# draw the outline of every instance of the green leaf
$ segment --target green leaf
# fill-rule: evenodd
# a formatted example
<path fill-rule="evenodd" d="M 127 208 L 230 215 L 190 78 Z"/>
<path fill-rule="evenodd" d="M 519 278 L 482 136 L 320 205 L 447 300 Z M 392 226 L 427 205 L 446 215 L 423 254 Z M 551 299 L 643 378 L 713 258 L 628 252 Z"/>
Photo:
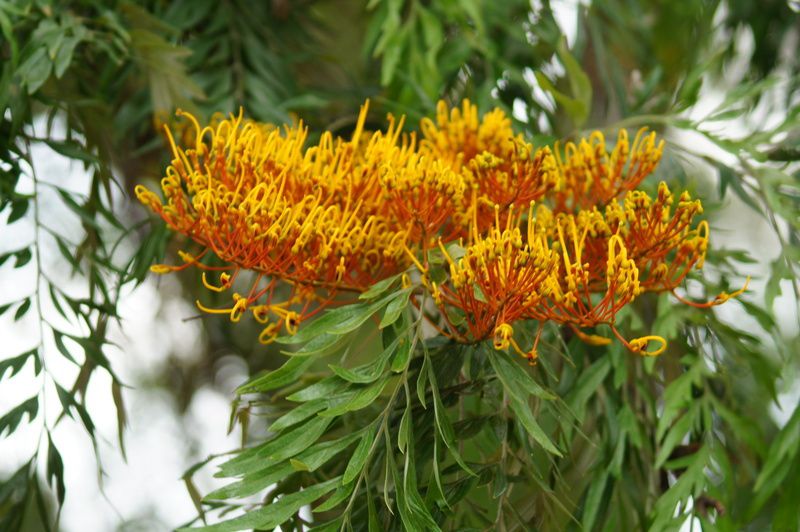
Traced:
<path fill-rule="evenodd" d="M 699 413 L 699 407 L 693 406 L 690 410 L 679 419 L 672 427 L 667 434 L 656 456 L 655 467 L 660 468 L 667 460 L 677 445 L 681 443 L 686 435 L 692 430 L 696 417 Z"/>
<path fill-rule="evenodd" d="M 35 372 L 38 375 L 40 369 L 36 359 L 38 356 L 38 349 L 33 349 L 12 358 L 0 360 L 0 380 L 4 379 L 6 371 L 10 368 L 11 370 L 9 378 L 14 377 L 15 374 L 19 373 L 30 357 L 34 356 L 35 358 L 34 362 Z"/>
<path fill-rule="evenodd" d="M 324 333 L 312 339 L 296 351 L 282 351 L 283 354 L 294 357 L 320 357 L 329 355 L 342 349 L 347 347 L 350 338 L 349 334 L 340 335 Z"/>
<path fill-rule="evenodd" d="M 57 50 L 53 60 L 54 66 L 54 72 L 57 79 L 61 78 L 70 64 L 74 51 L 80 40 L 79 38 L 73 36 L 69 36 L 64 38 Z"/>
<path fill-rule="evenodd" d="M 255 494 L 286 478 L 299 470 L 313 472 L 350 446 L 355 441 L 361 436 L 363 430 L 335 440 L 317 443 L 307 449 L 288 462 L 283 462 L 270 465 L 246 473 L 241 480 L 227 485 L 207 495 L 204 499 L 211 500 L 218 500 L 245 497 Z"/>
<path fill-rule="evenodd" d="M 34 396 L 26 400 L 10 410 L 10 411 L 0 418 L 0 435 L 2 437 L 7 428 L 9 435 L 15 431 L 22 421 L 23 418 L 27 413 L 29 422 L 33 421 L 38 414 L 39 402 L 38 396 Z"/>
<path fill-rule="evenodd" d="M 583 419 L 586 404 L 591 396 L 595 394 L 598 389 L 609 372 L 611 367 L 608 357 L 602 357 L 593 364 L 582 373 L 575 385 L 570 391 L 566 398 L 566 402 L 575 414 L 578 419 Z"/>
<path fill-rule="evenodd" d="M 390 343 L 374 361 L 351 370 L 337 365 L 331 364 L 329 366 L 334 373 L 342 379 L 351 383 L 364 384 L 373 382 L 379 378 L 383 373 L 389 359 L 394 353 L 402 339 L 399 337 Z"/>
<path fill-rule="evenodd" d="M 428 375 L 433 399 L 434 409 L 434 416 L 435 422 L 443 441 L 448 449 L 451 455 L 460 467 L 471 476 L 476 476 L 472 469 L 467 466 L 460 454 L 455 439 L 455 435 L 446 411 L 442 403 L 438 386 L 436 379 L 435 372 L 428 369 Z M 429 358 L 426 353 L 425 360 Z"/>
<path fill-rule="evenodd" d="M 336 488 L 340 481 L 340 477 L 336 477 L 326 481 L 306 487 L 302 491 L 285 495 L 270 504 L 253 511 L 249 512 L 244 515 L 218 524 L 196 528 L 181 528 L 183 532 L 199 531 L 208 532 L 229 532 L 250 529 L 273 529 L 289 519 L 303 507 L 310 504 Z"/>
<path fill-rule="evenodd" d="M 124 431 L 127 424 L 127 415 L 122 394 L 121 386 L 118 380 L 112 378 L 112 396 L 114 403 L 117 416 L 117 435 L 119 444 L 123 459 L 127 460 L 126 451 L 124 441 Z"/>
<path fill-rule="evenodd" d="M 583 507 L 582 520 L 581 522 L 583 530 L 592 531 L 597 518 L 606 484 L 608 480 L 608 473 L 603 471 L 594 478 L 586 494 L 586 498 Z"/>
<path fill-rule="evenodd" d="M 25 299 L 16 311 L 13 318 L 15 322 L 19 320 L 27 313 L 30 308 L 31 304 L 31 299 Z"/>
<path fill-rule="evenodd" d="M 58 396 L 65 413 L 71 418 L 75 419 L 72 413 L 72 409 L 77 412 L 80 419 L 90 436 L 94 438 L 94 424 L 84 405 L 78 402 L 73 394 L 69 392 L 56 382 L 55 385 Z"/>
<path fill-rule="evenodd" d="M 355 487 L 356 483 L 354 481 L 349 483 L 344 483 L 338 487 L 336 491 L 324 502 L 314 509 L 314 512 L 326 512 L 336 507 L 350 497 Z M 311 530 L 319 530 L 318 526 Z M 332 530 L 339 530 L 339 528 L 337 527 Z"/>
<path fill-rule="evenodd" d="M 15 253 L 16 260 L 13 267 L 16 269 L 24 266 L 31 260 L 32 256 L 31 250 L 26 248 Z"/>
<path fill-rule="evenodd" d="M 331 376 L 321 380 L 303 389 L 288 396 L 287 399 L 291 401 L 302 402 L 310 401 L 315 399 L 324 398 L 332 399 L 349 388 L 349 383 L 336 376 Z"/>
<path fill-rule="evenodd" d="M 295 407 L 269 425 L 269 429 L 274 432 L 279 432 L 290 426 L 305 420 L 325 408 L 330 404 L 330 400 L 326 398 L 319 398 Z"/>
<path fill-rule="evenodd" d="M 359 299 L 364 300 L 371 300 L 382 294 L 392 287 L 400 278 L 403 274 L 397 274 L 374 284 L 364 292 L 359 295 Z"/>
<path fill-rule="evenodd" d="M 10 225 L 20 219 L 25 215 L 28 210 L 30 203 L 28 200 L 20 200 L 18 201 L 12 201 L 11 206 L 12 204 L 11 211 L 7 220 L 6 219 L 6 224 Z"/>
<path fill-rule="evenodd" d="M 49 78 L 53 64 L 46 52 L 46 48 L 40 47 L 19 66 L 17 73 L 21 78 L 23 83 L 27 88 L 28 94 L 32 94 L 38 90 L 45 81 Z"/>
<path fill-rule="evenodd" d="M 52 441 L 48 436 L 47 469 L 47 480 L 53 487 L 59 505 L 63 504 L 65 496 L 64 466 L 62 458 L 58 450 Z"/>
<path fill-rule="evenodd" d="M 375 383 L 361 388 L 356 391 L 350 399 L 336 406 L 332 407 L 320 412 L 319 416 L 326 417 L 334 417 L 339 416 L 345 413 L 362 409 L 372 404 L 379 396 L 389 381 L 388 375 Z"/>
<path fill-rule="evenodd" d="M 389 304 L 399 293 L 393 293 L 373 303 L 359 303 L 347 305 L 339 308 L 328 310 L 320 317 L 309 324 L 302 327 L 298 333 L 292 336 L 276 338 L 277 342 L 283 344 L 305 344 L 321 335 L 327 334 L 332 337 L 345 334 L 357 329 L 379 310 Z"/>
<path fill-rule="evenodd" d="M 665 530 L 664 522 L 670 522 L 674 517 L 676 508 L 679 503 L 686 500 L 704 486 L 708 478 L 707 469 L 709 465 L 710 452 L 708 446 L 703 445 L 695 454 L 693 461 L 679 477 L 676 482 L 656 501 L 654 512 L 655 519 L 649 530 Z M 684 516 L 681 521 L 685 520 Z"/>
<path fill-rule="evenodd" d="M 559 58 L 564 65 L 572 94 L 573 99 L 581 104 L 575 109 L 580 109 L 580 113 L 570 113 L 576 127 L 581 127 L 585 122 L 588 117 L 591 108 L 592 96 L 592 90 L 591 83 L 588 76 L 568 49 L 566 39 L 562 38 L 559 42 L 557 49 Z"/>
<path fill-rule="evenodd" d="M 245 474 L 250 471 L 271 463 L 277 463 L 292 457 L 308 448 L 324 434 L 332 420 L 328 418 L 314 417 L 308 422 L 278 436 L 259 446 L 245 450 L 235 457 L 220 465 L 218 476 L 227 476 L 227 477 Z"/>
<path fill-rule="evenodd" d="M 779 485 L 780 480 L 790 471 L 788 465 L 800 451 L 800 407 L 796 407 L 792 416 L 773 441 L 766 455 L 767 459 L 757 478 L 754 488 L 754 492 L 773 492 Z M 778 478 L 778 484 L 774 480 Z"/>
<path fill-rule="evenodd" d="M 397 437 L 398 447 L 401 452 L 405 453 L 405 450 L 409 442 L 411 418 L 411 410 L 410 403 L 408 403 L 401 418 Z"/>
<path fill-rule="evenodd" d="M 235 392 L 240 395 L 250 393 L 264 392 L 286 386 L 295 382 L 302 376 L 314 360 L 310 358 L 291 357 L 281 367 L 277 369 L 260 376 L 257 376 L 241 386 Z"/>
<path fill-rule="evenodd" d="M 487 356 L 494 370 L 507 392 L 522 401 L 526 401 L 530 395 L 549 400 L 554 400 L 555 396 L 545 390 L 537 383 L 533 379 L 529 373 L 517 363 L 514 362 L 506 352 L 486 349 Z"/>
<path fill-rule="evenodd" d="M 535 419 L 527 402 L 521 401 L 512 395 L 509 403 L 512 410 L 515 414 L 517 419 L 533 439 L 547 451 L 559 457 L 563 456 L 543 430 Z"/>
<path fill-rule="evenodd" d="M 407 298 L 406 289 L 399 292 L 392 293 L 377 301 L 367 305 L 365 304 L 351 305 L 355 307 L 352 314 L 341 321 L 332 325 L 326 332 L 333 334 L 343 334 L 353 331 L 357 329 L 378 311 L 386 306 L 396 299 L 405 295 Z"/>
<path fill-rule="evenodd" d="M 65 344 L 63 339 L 64 339 L 65 334 L 60 332 L 55 329 L 52 329 L 55 344 L 60 353 L 66 358 L 72 362 L 77 365 L 77 362 L 70 351 Z"/>
<path fill-rule="evenodd" d="M 209 501 L 223 500 L 233 498 L 246 497 L 257 493 L 281 481 L 297 471 L 290 462 L 282 462 L 257 470 L 250 472 L 241 480 L 226 485 L 206 495 L 203 499 Z"/>
<path fill-rule="evenodd" d="M 371 424 L 366 433 L 362 436 L 361 440 L 356 448 L 349 461 L 342 477 L 342 484 L 350 484 L 361 472 L 364 468 L 369 458 L 372 447 L 375 442 L 375 437 L 380 424 L 380 420 L 376 420 Z"/>
<path fill-rule="evenodd" d="M 391 301 L 387 306 L 379 326 L 382 329 L 394 323 L 395 323 L 407 306 L 412 289 L 410 287 L 399 292 L 397 297 L 391 300 Z"/>

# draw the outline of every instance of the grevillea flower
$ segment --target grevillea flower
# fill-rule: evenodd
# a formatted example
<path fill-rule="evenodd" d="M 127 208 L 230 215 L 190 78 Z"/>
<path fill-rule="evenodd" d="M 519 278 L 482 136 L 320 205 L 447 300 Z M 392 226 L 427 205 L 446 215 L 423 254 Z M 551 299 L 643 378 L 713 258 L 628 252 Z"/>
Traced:
<path fill-rule="evenodd" d="M 389 116 L 385 131 L 364 131 L 368 105 L 363 106 L 350 140 L 323 133 L 317 143 L 309 146 L 304 125 L 278 127 L 245 120 L 241 114 L 203 126 L 190 114 L 182 113 L 190 127 L 180 128 L 179 143 L 166 131 L 174 155 L 161 183 L 164 199 L 138 185 L 136 195 L 175 231 L 184 234 L 203 248 L 196 256 L 181 250 L 182 266 L 153 266 L 160 274 L 193 266 L 202 270 L 202 283 L 213 292 L 231 291 L 231 305 L 214 309 L 197 302 L 203 312 L 225 314 L 237 322 L 246 313 L 263 326 L 260 341 L 268 343 L 284 330 L 293 335 L 301 323 L 326 306 L 341 303 L 339 292 L 362 292 L 376 282 L 415 265 L 422 276 L 411 300 L 418 306 L 421 293 L 429 290 L 441 313 L 430 321 L 445 334 L 462 343 L 491 339 L 497 349 L 511 348 L 535 362 L 543 324 L 549 321 L 572 328 L 580 339 L 599 346 L 611 341 L 590 331 L 603 324 L 632 351 L 653 356 L 664 350 L 665 340 L 651 335 L 627 341 L 614 326 L 618 312 L 644 292 L 674 292 L 693 268 L 702 268 L 708 245 L 708 223 L 695 221 L 703 206 L 684 192 L 676 198 L 663 182 L 654 198 L 636 187 L 657 167 L 664 143 L 640 129 L 631 145 L 623 129 L 609 154 L 601 132 L 554 150 L 533 147 L 512 131 L 510 119 L 499 109 L 479 117 L 477 108 L 466 100 L 456 109 L 439 102 L 435 119 L 422 119 L 420 141 L 414 133 L 403 133 L 404 120 Z M 514 338 L 514 326 L 523 319 L 540 322 L 532 347 L 524 350 Z M 447 270 L 434 276 L 430 259 L 439 247 Z M 721 294 L 708 303 L 685 302 L 700 307 L 721 304 L 740 292 Z M 255 272 L 250 286 L 242 286 L 240 270 Z M 662 345 L 648 350 L 651 341 Z"/>
<path fill-rule="evenodd" d="M 411 154 L 395 146 L 397 131 L 374 136 L 362 151 L 357 150 L 366 114 L 364 106 L 352 138 L 348 142 L 325 134 L 318 145 L 305 150 L 306 130 L 302 125 L 279 129 L 243 120 L 241 116 L 220 121 L 216 128 L 202 128 L 193 116 L 186 114 L 197 130 L 193 147 L 178 147 L 170 137 L 174 158 L 162 182 L 165 202 L 140 185 L 135 191 L 140 200 L 159 214 L 172 229 L 185 234 L 218 257 L 226 266 L 209 266 L 184 253 L 185 265 L 177 268 L 157 266 L 155 271 L 168 271 L 194 265 L 206 270 L 224 271 L 218 284 L 206 282 L 208 288 L 231 288 L 241 268 L 260 274 L 246 297 L 234 292 L 231 308 L 210 310 L 198 302 L 198 307 L 207 312 L 228 313 L 235 322 L 245 310 L 251 310 L 259 322 L 271 315 L 290 332 L 322 302 L 330 301 L 338 290 L 361 291 L 379 279 L 405 268 L 407 262 L 403 244 L 405 232 L 378 208 L 382 194 L 378 179 L 385 165 Z M 289 299 L 274 303 L 272 297 L 280 280 L 294 287 Z M 280 328 L 270 322 L 262 339 L 268 341 Z M 322 296 L 310 288 L 324 288 Z M 301 305 L 298 311 L 288 309 L 294 305 Z"/>

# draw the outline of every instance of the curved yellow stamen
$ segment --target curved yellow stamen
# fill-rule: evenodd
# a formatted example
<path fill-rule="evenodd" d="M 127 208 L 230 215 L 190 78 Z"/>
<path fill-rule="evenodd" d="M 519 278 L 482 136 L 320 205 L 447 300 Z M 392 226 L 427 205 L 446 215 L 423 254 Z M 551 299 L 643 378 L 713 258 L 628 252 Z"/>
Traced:
<path fill-rule="evenodd" d="M 208 282 L 206 273 L 204 270 L 201 275 L 201 280 L 205 288 L 215 292 L 221 292 L 229 288 L 230 288 L 230 284 L 231 276 L 226 272 L 222 272 L 220 275 L 220 286 L 213 285 Z"/>
<path fill-rule="evenodd" d="M 629 340 L 629 348 L 634 352 L 644 356 L 658 356 L 666 350 L 667 346 L 667 342 L 663 337 L 656 335 L 649 335 Z M 650 341 L 659 342 L 659 347 L 651 352 L 644 349 Z"/>
<path fill-rule="evenodd" d="M 233 322 L 237 322 L 240 320 L 241 316 L 247 308 L 248 304 L 248 299 L 239 295 L 235 293 L 233 296 L 235 302 L 234 306 L 230 309 L 230 320 Z"/>
<path fill-rule="evenodd" d="M 286 316 L 284 322 L 286 330 L 290 335 L 294 335 L 297 333 L 298 329 L 301 319 L 299 314 L 292 311 L 288 311 Z"/>
<path fill-rule="evenodd" d="M 280 327 L 280 323 L 272 323 L 263 329 L 259 335 L 258 340 L 261 344 L 267 345 L 275 341 L 276 337 L 277 338 Z"/>
<path fill-rule="evenodd" d="M 511 340 L 513 333 L 513 329 L 511 325 L 506 323 L 503 323 L 495 328 L 493 341 L 493 345 L 496 350 L 503 350 L 508 348 L 511 344 Z"/>
<path fill-rule="evenodd" d="M 214 314 L 230 314 L 234 308 L 213 309 L 205 306 L 198 300 L 196 300 L 195 303 L 199 310 L 205 313 Z"/>

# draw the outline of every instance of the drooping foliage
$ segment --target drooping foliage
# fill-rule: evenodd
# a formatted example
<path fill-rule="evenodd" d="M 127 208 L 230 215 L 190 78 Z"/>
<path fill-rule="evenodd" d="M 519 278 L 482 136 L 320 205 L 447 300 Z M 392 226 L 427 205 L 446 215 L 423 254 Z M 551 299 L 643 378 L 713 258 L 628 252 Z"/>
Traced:
<path fill-rule="evenodd" d="M 200 364 L 180 368 L 188 387 L 165 375 L 165 387 L 185 406 L 201 383 L 213 383 L 209 368 L 221 345 L 243 357 L 253 376 L 231 396 L 244 448 L 197 465 L 183 477 L 199 513 L 195 525 L 210 523 L 209 530 L 282 529 L 674 529 L 693 517 L 706 529 L 798 528 L 800 409 L 775 422 L 771 406 L 797 371 L 797 334 L 780 329 L 772 305 L 783 292 L 800 301 L 797 60 L 787 49 L 799 31 L 791 2 L 744 2 L 596 1 L 578 8 L 576 36 L 567 41 L 549 2 L 306 1 L 0 1 L 0 213 L 8 239 L 0 235 L 0 275 L 33 278 L 21 299 L 0 298 L 3 323 L 25 330 L 29 346 L 21 353 L 0 351 L 0 436 L 9 441 L 39 431 L 27 460 L 0 468 L 0 530 L 57 527 L 58 509 L 71 495 L 56 429 L 60 423 L 79 423 L 95 445 L 98 435 L 86 389 L 103 372 L 118 414 L 120 452 L 124 453 L 125 391 L 108 344 L 122 293 L 159 272 L 190 269 L 173 275 L 200 310 L 227 316 L 202 320 L 210 335 Z M 730 200 L 761 215 L 782 245 L 748 292 L 742 269 L 763 257 L 760 249 L 722 249 L 714 240 L 727 229 L 714 221 Z M 48 151 L 81 166 L 87 178 L 78 189 L 33 156 Z M 204 465 L 228 482 L 212 493 L 199 494 L 191 478 Z M 714 306 L 726 302 L 756 323 L 747 329 L 723 319 Z M 3 388 L 26 378 L 33 383 L 25 395 L 8 400 Z"/>

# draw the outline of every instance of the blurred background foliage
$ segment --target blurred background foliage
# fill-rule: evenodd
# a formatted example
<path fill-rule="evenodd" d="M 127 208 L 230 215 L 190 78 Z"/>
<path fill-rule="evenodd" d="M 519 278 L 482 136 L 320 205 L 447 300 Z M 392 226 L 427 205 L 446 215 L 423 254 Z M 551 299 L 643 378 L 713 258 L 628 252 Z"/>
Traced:
<path fill-rule="evenodd" d="M 432 115 L 437 99 L 475 101 L 483 112 L 501 106 L 536 146 L 578 136 L 591 129 L 650 126 L 668 139 L 668 151 L 655 178 L 676 181 L 701 194 L 712 222 L 730 204 L 759 213 L 780 241 L 780 249 L 754 291 L 737 303 L 756 325 L 743 329 L 711 312 L 674 306 L 667 297 L 645 299 L 625 318 L 632 329 L 649 327 L 671 340 L 670 350 L 656 361 L 642 361 L 620 351 L 567 345 L 554 350 L 535 379 L 565 402 L 574 417 L 564 427 L 562 406 L 536 403 L 538 418 L 565 455 L 534 454 L 532 466 L 502 481 L 518 485 L 512 492 L 485 474 L 458 493 L 473 504 L 451 526 L 520 529 L 674 529 L 691 513 L 708 529 L 797 530 L 800 469 L 800 408 L 788 413 L 780 424 L 770 413 L 776 398 L 796 381 L 799 345 L 796 325 L 781 329 L 772 304 L 783 292 L 795 306 L 800 298 L 800 130 L 797 50 L 800 31 L 797 2 L 790 0 L 599 0 L 570 5 L 577 26 L 568 32 L 548 1 L 423 0 L 187 0 L 130 2 L 108 0 L 30 1 L 0 0 L 0 214 L 4 227 L 28 223 L 31 237 L 0 251 L 0 273 L 31 268 L 36 278 L 31 295 L 10 302 L 0 295 L 0 313 L 9 321 L 34 320 L 38 333 L 25 353 L 0 352 L 0 390 L 25 370 L 41 382 L 0 417 L 0 437 L 9 438 L 24 424 L 40 424 L 42 433 L 27 462 L 8 465 L 0 491 L 0 530 L 56 527 L 58 509 L 71 490 L 63 481 L 66 464 L 50 435 L 55 423 L 79 422 L 94 439 L 94 426 L 86 400 L 86 386 L 98 371 L 112 376 L 107 398 L 117 406 L 121 453 L 125 418 L 123 385 L 107 355 L 108 331 L 115 321 L 122 287 L 143 283 L 150 264 L 173 253 L 172 237 L 129 199 L 134 185 L 158 180 L 169 156 L 160 129 L 179 107 L 205 115 L 244 111 L 250 118 L 277 123 L 305 120 L 314 135 L 325 129 L 348 135 L 363 99 L 370 98 L 374 125 L 388 112 L 407 115 L 412 129 L 421 116 Z M 257 331 L 222 320 L 203 319 L 202 354 L 188 361 L 174 356 L 155 386 L 170 393 L 185 408 L 201 385 L 215 385 L 216 358 L 234 352 L 253 374 L 282 364 L 282 355 L 256 344 Z M 712 242 L 706 293 L 740 287 L 743 268 L 762 258 L 760 249 L 716 249 Z M 36 175 L 31 148 L 42 144 L 83 166 L 92 179 L 81 193 L 61 186 L 58 175 Z M 43 191 L 48 189 L 80 226 L 80 238 L 69 238 L 41 218 Z M 48 369 L 51 357 L 63 357 L 78 370 L 73 380 Z M 181 296 L 192 302 L 201 289 L 194 275 L 180 275 Z M 81 290 L 66 290 L 60 277 L 77 278 Z M 234 405 L 234 418 L 248 419 L 251 410 Z M 203 507 L 188 474 L 187 484 L 202 513 Z M 46 417 L 45 401 L 62 413 Z"/>

